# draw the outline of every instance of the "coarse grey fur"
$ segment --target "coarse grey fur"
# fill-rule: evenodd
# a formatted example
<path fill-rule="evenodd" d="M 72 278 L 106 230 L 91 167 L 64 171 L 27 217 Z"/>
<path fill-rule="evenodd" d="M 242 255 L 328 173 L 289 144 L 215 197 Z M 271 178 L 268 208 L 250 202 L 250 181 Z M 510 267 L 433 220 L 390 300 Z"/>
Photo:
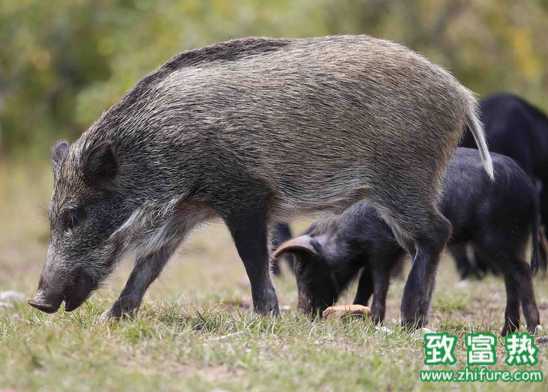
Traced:
<path fill-rule="evenodd" d="M 478 138 L 487 172 L 492 176 L 492 167 L 476 112 L 476 101 L 472 94 L 447 72 L 402 45 L 366 36 L 335 36 L 322 38 L 292 39 L 248 38 L 221 43 L 180 54 L 141 81 L 119 102 L 102 115 L 74 144 L 59 143 L 54 149 L 55 186 L 50 210 L 51 236 L 48 257 L 33 305 L 45 311 L 55 311 L 64 299 L 68 310 L 78 307 L 108 274 L 123 252 L 136 247 L 138 260 L 127 290 L 139 292 L 137 303 L 185 234 L 197 223 L 219 215 L 228 225 L 250 278 L 255 310 L 261 313 L 278 312 L 277 298 L 268 272 L 267 223 L 310 211 L 329 210 L 338 212 L 366 198 L 388 222 L 405 248 L 416 251 L 416 272 L 412 272 L 404 300 L 412 305 L 402 319 L 407 323 L 421 324 L 427 309 L 429 286 L 439 252 L 450 234 L 450 226 L 435 208 L 441 176 L 467 124 Z"/>

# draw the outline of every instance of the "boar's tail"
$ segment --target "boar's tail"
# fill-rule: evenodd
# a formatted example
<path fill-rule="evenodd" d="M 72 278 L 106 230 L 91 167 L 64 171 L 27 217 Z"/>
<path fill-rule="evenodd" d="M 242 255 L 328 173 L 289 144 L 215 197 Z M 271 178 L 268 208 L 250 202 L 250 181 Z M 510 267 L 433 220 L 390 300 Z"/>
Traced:
<path fill-rule="evenodd" d="M 536 274 L 540 268 L 545 272 L 547 268 L 547 252 L 545 246 L 544 248 L 543 234 L 540 227 L 540 220 L 539 197 L 538 192 L 535 194 L 534 211 L 534 217 L 532 227 L 532 254 L 530 266 L 532 273 Z"/>
<path fill-rule="evenodd" d="M 481 160 L 485 169 L 491 180 L 494 180 L 494 172 L 492 159 L 487 146 L 483 126 L 478 116 L 478 107 L 476 99 L 470 94 L 470 96 L 466 118 L 466 125 L 473 137 L 478 148 Z"/>

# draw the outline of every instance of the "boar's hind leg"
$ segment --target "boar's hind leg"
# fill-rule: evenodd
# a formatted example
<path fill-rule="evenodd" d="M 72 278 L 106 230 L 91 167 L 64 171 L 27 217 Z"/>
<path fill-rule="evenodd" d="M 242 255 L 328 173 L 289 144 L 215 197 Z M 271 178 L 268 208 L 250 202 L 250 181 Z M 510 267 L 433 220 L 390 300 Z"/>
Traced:
<path fill-rule="evenodd" d="M 451 225 L 447 219 L 437 211 L 433 204 L 427 203 L 422 204 L 414 203 L 404 200 L 398 207 L 393 209 L 388 213 L 389 219 L 387 219 L 397 235 L 400 245 L 410 252 L 414 251 L 413 264 L 405 286 L 401 305 L 402 325 L 408 328 L 419 328 L 426 324 L 440 254 L 449 238 L 451 230 Z M 425 206 L 430 204 L 430 208 L 425 210 Z"/>
<path fill-rule="evenodd" d="M 180 241 L 173 240 L 173 243 L 169 243 L 165 245 L 158 250 L 145 256 L 141 256 L 137 258 L 136 263 L 128 280 L 122 292 L 119 297 L 110 309 L 102 315 L 102 319 L 116 319 L 125 316 L 130 316 L 136 313 L 140 306 L 145 293 L 150 285 L 159 275 L 172 254 L 173 254 Z"/>
<path fill-rule="evenodd" d="M 261 314 L 273 314 L 277 315 L 279 311 L 276 293 L 270 277 L 267 238 L 266 208 L 261 202 L 258 206 L 249 205 L 246 210 L 233 211 L 224 219 L 232 235 L 238 252 L 244 264 L 251 286 L 253 303 L 255 312 Z"/>

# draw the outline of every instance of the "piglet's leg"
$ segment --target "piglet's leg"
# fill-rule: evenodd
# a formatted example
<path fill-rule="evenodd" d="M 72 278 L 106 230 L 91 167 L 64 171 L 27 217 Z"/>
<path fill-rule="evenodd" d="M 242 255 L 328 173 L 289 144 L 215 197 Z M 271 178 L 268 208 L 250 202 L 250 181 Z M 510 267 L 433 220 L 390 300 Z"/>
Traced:
<path fill-rule="evenodd" d="M 367 306 L 368 302 L 370 298 L 373 293 L 373 277 L 371 272 L 368 267 L 365 267 L 362 272 L 358 285 L 356 295 L 353 303 L 359 305 Z"/>
<path fill-rule="evenodd" d="M 519 290 L 520 292 L 519 282 L 510 274 L 505 274 L 505 279 L 507 302 L 505 312 L 505 317 L 504 326 L 501 332 L 501 335 L 504 336 L 519 329 L 520 321 L 520 315 L 519 311 L 520 301 L 520 297 Z"/>
<path fill-rule="evenodd" d="M 101 320 L 114 319 L 133 315 L 138 311 L 146 291 L 150 285 L 159 275 L 176 248 L 180 241 L 173 241 L 173 243 L 165 245 L 158 250 L 145 256 L 138 257 L 132 272 L 121 294 L 112 307 L 101 316 Z"/>
<path fill-rule="evenodd" d="M 455 262 L 461 280 L 468 279 L 471 275 L 477 273 L 472 263 L 467 254 L 466 249 L 467 244 L 454 244 L 456 245 L 449 246 L 448 250 Z"/>
<path fill-rule="evenodd" d="M 287 223 L 276 223 L 271 230 L 271 247 L 273 252 L 276 249 L 284 242 L 292 238 L 292 235 L 290 227 Z M 294 271 L 294 262 L 293 255 L 289 254 L 285 254 L 283 258 L 287 263 L 291 271 Z M 282 272 L 279 262 L 272 264 L 271 269 L 274 275 L 280 276 Z"/>
<path fill-rule="evenodd" d="M 534 334 L 540 324 L 540 320 L 539 311 L 536 303 L 531 274 L 528 264 L 524 262 L 518 262 L 515 268 L 520 271 L 518 275 L 520 300 L 522 307 L 523 313 L 527 324 L 527 328 L 530 333 Z"/>
<path fill-rule="evenodd" d="M 378 324 L 384 321 L 386 305 L 386 299 L 389 286 L 390 278 L 390 272 L 388 268 L 379 268 L 374 271 L 374 293 L 371 308 L 372 319 L 374 323 Z"/>

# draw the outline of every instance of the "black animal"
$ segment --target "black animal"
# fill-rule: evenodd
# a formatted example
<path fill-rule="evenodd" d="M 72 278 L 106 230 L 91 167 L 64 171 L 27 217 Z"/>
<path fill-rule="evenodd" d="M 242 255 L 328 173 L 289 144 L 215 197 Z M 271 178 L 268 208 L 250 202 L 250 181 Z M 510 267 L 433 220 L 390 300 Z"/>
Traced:
<path fill-rule="evenodd" d="M 137 263 L 122 293 L 105 317 L 118 317 L 136 312 L 149 285 L 153 282 L 183 239 L 198 224 L 218 216 L 227 224 L 250 280 L 254 311 L 263 314 L 278 314 L 277 295 L 269 275 L 267 225 L 294 215 L 321 210 L 342 211 L 358 201 L 368 200 L 398 234 L 399 241 L 408 248 L 418 248 L 404 299 L 403 323 L 410 326 L 422 324 L 426 318 L 434 267 L 450 233 L 450 224 L 435 207 L 446 165 L 461 139 L 465 126 L 471 127 L 479 144 L 486 171 L 492 175 L 492 164 L 476 113 L 477 103 L 472 93 L 447 72 L 401 45 L 365 36 L 338 36 L 334 37 L 295 39 L 248 38 L 224 42 L 179 54 L 139 82 L 121 101 L 109 109 L 74 143 L 60 142 L 53 149 L 54 189 L 49 214 L 51 233 L 46 262 L 31 306 L 50 313 L 57 311 L 63 301 L 67 310 L 77 309 L 112 271 L 125 251 L 136 250 Z"/>
<path fill-rule="evenodd" d="M 480 101 L 480 118 L 484 125 L 486 137 L 491 151 L 508 156 L 515 160 L 529 176 L 548 184 L 548 117 L 540 110 L 518 96 L 508 93 L 499 93 L 485 98 Z M 473 136 L 467 129 L 460 144 L 464 147 L 475 148 Z"/>
<path fill-rule="evenodd" d="M 538 208 L 535 188 L 527 175 L 512 159 L 494 153 L 495 182 L 491 181 L 483 171 L 477 150 L 459 148 L 449 164 L 444 181 L 443 195 L 439 204 L 441 212 L 452 222 L 453 230 L 448 247 L 469 243 L 493 270 L 503 275 L 506 287 L 507 299 L 503 336 L 519 327 L 519 306 L 521 302 L 528 329 L 533 332 L 539 323 L 539 314 L 535 300 L 531 274 L 541 268 L 546 270 L 546 260 L 539 256 L 538 219 Z M 313 224 L 303 235 L 283 243 L 272 256 L 275 260 L 283 254 L 292 253 L 296 261 L 295 270 L 299 294 L 299 307 L 306 312 L 316 313 L 335 303 L 340 294 L 357 275 L 362 270 L 354 303 L 367 305 L 369 297 L 373 294 L 371 309 L 374 322 L 382 322 L 385 314 L 385 303 L 391 271 L 399 264 L 405 252 L 395 239 L 391 229 L 368 203 L 359 203 L 340 215 L 321 220 Z M 531 270 L 524 259 L 528 238 L 531 233 L 533 240 Z"/>
<path fill-rule="evenodd" d="M 508 93 L 500 93 L 489 96 L 480 101 L 480 117 L 484 125 L 490 151 L 506 155 L 514 159 L 539 187 L 541 221 L 545 227 L 548 223 L 548 117 L 542 111 L 516 95 Z M 465 247 L 455 247 L 452 252 L 459 269 L 462 279 L 471 276 L 482 277 L 489 269 L 488 264 L 482 262 L 480 255 L 474 255 L 473 259 L 468 258 Z M 473 135 L 466 130 L 460 146 L 475 148 Z"/>
<path fill-rule="evenodd" d="M 288 223 L 276 223 L 271 230 L 271 249 L 274 250 L 278 248 L 282 243 L 288 240 L 292 237 L 291 229 Z M 292 255 L 287 254 L 281 257 L 285 260 L 290 271 L 294 271 L 294 260 Z M 274 275 L 281 276 L 282 272 L 280 267 L 281 263 L 277 262 L 271 264 L 271 269 Z"/>

